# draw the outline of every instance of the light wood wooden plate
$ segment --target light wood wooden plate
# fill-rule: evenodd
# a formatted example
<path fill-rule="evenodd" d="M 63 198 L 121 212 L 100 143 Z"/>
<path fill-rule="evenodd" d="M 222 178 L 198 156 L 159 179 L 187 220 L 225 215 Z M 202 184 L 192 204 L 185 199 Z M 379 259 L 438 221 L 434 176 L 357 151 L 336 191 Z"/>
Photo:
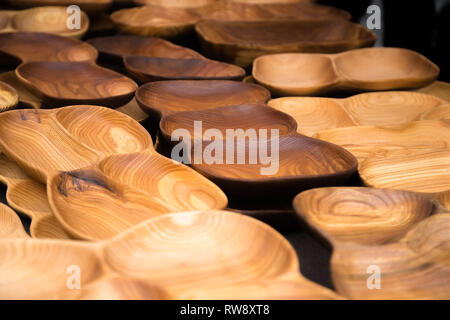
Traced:
<path fill-rule="evenodd" d="M 448 280 L 449 266 L 448 250 L 450 218 L 449 213 L 437 214 L 431 200 L 417 194 L 403 191 L 365 188 L 323 188 L 303 192 L 294 199 L 294 207 L 298 214 L 313 229 L 326 239 L 334 247 L 331 262 L 332 281 L 340 294 L 353 299 L 449 299 L 450 285 Z M 381 290 L 370 290 L 368 286 L 373 270 L 379 270 L 381 274 Z"/>
<path fill-rule="evenodd" d="M 67 287 L 68 267 L 77 266 L 82 270 L 81 279 L 86 295 L 92 298 L 104 297 L 106 288 L 124 278 L 132 283 L 138 278 L 142 285 L 138 296 L 164 296 L 176 299 L 222 299 L 226 298 L 251 299 L 334 299 L 341 298 L 331 291 L 307 280 L 300 274 L 297 255 L 291 245 L 277 232 L 268 226 L 254 219 L 242 215 L 221 211 L 172 214 L 149 220 L 111 240 L 98 243 L 81 243 L 62 241 L 30 240 L 10 240 L 0 241 L 1 256 L 0 261 L 0 297 L 4 299 L 48 299 L 74 295 Z M 114 286 L 113 296 L 128 297 L 127 290 L 122 291 L 122 286 Z"/>
<path fill-rule="evenodd" d="M 91 15 L 99 14 L 106 11 L 111 5 L 114 0 L 7 0 L 8 3 L 13 6 L 19 8 L 31 8 L 43 6 L 63 6 L 67 7 L 71 5 L 75 5 L 79 6 L 82 10 Z"/>
<path fill-rule="evenodd" d="M 33 8 L 20 11 L 0 11 L 0 32 L 39 32 L 55 34 L 62 36 L 71 37 L 79 39 L 82 38 L 89 28 L 89 19 L 85 12 L 81 11 L 80 14 L 80 28 L 72 30 L 67 27 L 67 22 L 70 17 L 67 11 L 67 7 L 61 6 L 46 6 Z M 8 16 L 8 24 L 2 23 L 2 14 Z"/>
<path fill-rule="evenodd" d="M 334 53 L 357 48 L 370 46 L 375 42 L 376 38 L 374 34 L 361 26 L 342 19 L 331 19 L 327 20 L 310 20 L 300 21 L 296 20 L 266 21 L 228 21 L 206 20 L 202 21 L 196 25 L 196 31 L 200 38 L 204 50 L 208 56 L 244 67 L 250 67 L 254 59 L 262 55 L 271 53 L 294 52 L 327 53 Z"/>
<path fill-rule="evenodd" d="M 425 57 L 414 51 L 398 48 L 377 47 L 373 48 L 357 49 L 338 54 L 315 54 L 289 53 L 261 56 L 254 60 L 252 75 L 256 81 L 270 89 L 272 93 L 279 96 L 296 95 L 317 95 L 337 91 L 354 90 L 358 91 L 377 90 L 410 89 L 424 87 L 435 81 L 439 74 L 439 68 Z"/>
<path fill-rule="evenodd" d="M 289 97 L 274 99 L 268 102 L 269 106 L 292 116 L 298 123 L 298 132 L 307 136 L 311 136 L 323 130 L 337 128 L 370 125 L 378 126 L 395 125 L 420 120 L 441 120 L 450 119 L 450 106 L 448 102 L 427 94 L 403 91 L 392 91 L 388 92 L 377 92 L 360 94 L 343 99 L 308 97 Z"/>
<path fill-rule="evenodd" d="M 17 91 L 7 83 L 0 81 L 0 113 L 16 107 L 19 101 L 19 97 Z"/>

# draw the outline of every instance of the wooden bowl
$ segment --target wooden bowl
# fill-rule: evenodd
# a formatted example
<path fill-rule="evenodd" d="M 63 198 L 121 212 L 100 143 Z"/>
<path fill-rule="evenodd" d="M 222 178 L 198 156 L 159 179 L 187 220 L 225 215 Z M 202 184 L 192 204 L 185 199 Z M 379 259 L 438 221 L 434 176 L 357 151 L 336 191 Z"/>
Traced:
<path fill-rule="evenodd" d="M 431 201 L 425 197 L 415 193 L 403 191 L 357 187 L 332 187 L 330 188 L 320 188 L 306 191 L 299 194 L 294 201 L 294 208 L 300 218 L 306 222 L 313 229 L 328 240 L 336 247 L 341 242 L 349 242 L 370 245 L 380 245 L 397 241 L 417 223 L 431 215 L 433 211 L 433 206 Z"/>
<path fill-rule="evenodd" d="M 226 106 L 243 104 L 264 103 L 270 98 L 270 94 L 267 90 L 260 86 L 252 84 L 247 84 L 233 81 L 217 80 L 176 80 L 174 81 L 163 81 L 142 85 L 136 92 L 136 99 L 140 107 L 153 118 L 158 120 L 163 116 L 176 112 L 185 111 L 192 111 Z"/>
<path fill-rule="evenodd" d="M 32 91 L 43 97 L 53 106 L 61 106 L 75 104 L 83 104 L 102 105 L 112 107 L 118 107 L 124 105 L 132 99 L 134 93 L 137 88 L 137 84 L 130 79 L 122 75 L 111 70 L 100 67 L 91 62 L 32 62 L 23 64 L 16 69 L 16 74 L 18 78 L 30 87 Z"/>
<path fill-rule="evenodd" d="M 198 164 L 194 157 L 191 161 L 193 168 L 217 184 L 226 192 L 230 194 L 248 195 L 285 194 L 294 194 L 300 191 L 321 186 L 338 185 L 347 181 L 357 170 L 357 160 L 350 153 L 335 145 L 300 135 L 279 136 L 279 150 L 276 164 L 272 163 L 264 164 L 257 156 L 255 164 L 246 160 L 241 164 L 236 156 L 236 150 L 242 150 L 245 155 L 245 159 L 251 159 L 259 151 L 258 144 L 247 142 L 241 146 L 236 142 L 232 145 L 222 144 L 223 155 L 231 154 L 233 157 L 231 163 L 226 162 L 208 164 L 205 160 Z M 264 143 L 267 147 L 268 152 L 276 153 L 270 140 L 259 139 L 259 143 Z M 204 141 L 200 150 L 204 153 L 209 144 Z"/>
<path fill-rule="evenodd" d="M 351 23 L 343 19 L 334 20 L 278 21 L 249 21 L 245 22 L 235 21 L 221 21 L 209 20 L 200 22 L 196 26 L 196 31 L 200 37 L 204 49 L 208 56 L 244 67 L 249 67 L 256 57 L 270 53 L 293 52 L 332 53 L 357 48 L 369 46 L 375 42 L 376 37 L 372 32 L 357 24 Z"/>
<path fill-rule="evenodd" d="M 429 95 L 412 92 L 391 91 L 393 92 L 377 92 L 360 94 L 344 99 L 298 97 L 290 97 L 280 98 L 269 101 L 269 106 L 293 116 L 299 124 L 298 132 L 310 136 L 323 130 L 342 127 L 360 126 L 369 125 L 381 126 L 401 124 L 419 120 L 439 120 L 448 118 L 448 104 L 444 101 Z"/>
<path fill-rule="evenodd" d="M 8 33 L 0 34 L 0 64 L 15 64 L 40 61 L 95 61 L 98 55 L 97 50 L 88 44 L 75 39 L 45 33 L 23 32 L 17 32 L 13 33 Z"/>
<path fill-rule="evenodd" d="M 25 238 L 25 239 L 29 237 L 23 227 L 22 223 L 20 219 L 14 211 L 7 206 L 2 203 L 0 205 L 0 240 L 8 239 Z"/>
<path fill-rule="evenodd" d="M 128 57 L 124 59 L 124 63 L 128 72 L 138 81 L 141 83 L 164 80 L 241 80 L 245 74 L 245 70 L 234 65 L 206 59 L 202 58 L 182 59 L 148 57 L 137 56 L 133 57 Z"/>
<path fill-rule="evenodd" d="M 326 93 L 331 91 L 348 90 L 379 90 L 408 89 L 422 87 L 432 83 L 437 77 L 439 73 L 439 68 L 425 57 L 413 51 L 397 48 L 388 48 L 378 47 L 353 50 L 339 54 L 332 55 L 291 53 L 261 56 L 255 60 L 252 74 L 256 81 L 270 89 L 273 94 L 282 96 L 289 95 L 314 95 Z"/>
<path fill-rule="evenodd" d="M 19 8 L 31 8 L 41 6 L 62 6 L 67 7 L 71 5 L 76 5 L 80 7 L 80 9 L 89 14 L 92 15 L 98 14 L 106 11 L 112 4 L 113 0 L 7 0 L 8 3 L 13 6 Z"/>
<path fill-rule="evenodd" d="M 62 36 L 77 38 L 82 38 L 89 28 L 89 18 L 82 10 L 80 13 L 80 29 L 70 30 L 67 26 L 67 22 L 69 18 L 69 14 L 67 12 L 67 7 L 59 6 L 46 6 L 27 9 L 22 11 L 8 11 L 9 17 L 8 26 L 3 28 L 2 32 L 14 32 L 18 31 L 27 32 L 39 32 L 55 34 Z M 1 30 L 2 21 L 6 21 L 4 17 L 3 20 L 0 12 L 0 28 Z"/>
<path fill-rule="evenodd" d="M 187 33 L 193 30 L 195 25 L 202 18 L 199 14 L 188 8 L 171 7 L 161 6 L 146 5 L 144 6 L 120 10 L 115 12 L 111 15 L 111 19 L 115 26 L 121 33 L 132 34 L 143 36 L 153 36 L 165 38 L 173 38 Z"/>
<path fill-rule="evenodd" d="M 446 82 L 438 81 L 436 81 L 431 84 L 427 86 L 417 90 L 415 91 L 419 92 L 429 94 L 450 102 L 450 84 Z"/>
<path fill-rule="evenodd" d="M 157 38 L 126 35 L 114 35 L 116 36 L 101 37 L 90 39 L 86 41 L 99 51 L 101 56 L 113 63 L 122 64 L 123 58 L 130 56 L 142 56 L 166 58 L 188 59 L 193 58 L 202 58 L 202 55 L 193 50 L 179 46 L 165 40 Z"/>
<path fill-rule="evenodd" d="M 0 81 L 0 113 L 2 112 L 13 108 L 18 104 L 19 98 L 17 91 L 7 83 Z"/>

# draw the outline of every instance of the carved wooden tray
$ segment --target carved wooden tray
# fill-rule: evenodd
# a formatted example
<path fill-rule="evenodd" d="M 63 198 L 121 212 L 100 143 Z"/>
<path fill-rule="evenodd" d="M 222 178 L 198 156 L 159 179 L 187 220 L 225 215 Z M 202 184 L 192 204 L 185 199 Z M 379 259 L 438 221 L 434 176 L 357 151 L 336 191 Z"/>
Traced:
<path fill-rule="evenodd" d="M 110 240 L 95 244 L 60 241 L 10 239 L 0 242 L 1 255 L 0 260 L 0 299 L 24 298 L 28 299 L 85 298 L 97 299 L 106 297 L 135 298 L 210 299 L 337 299 L 341 298 L 331 291 L 307 280 L 300 274 L 297 255 L 291 245 L 278 233 L 268 226 L 254 219 L 242 215 L 221 211 L 172 214 L 150 220 Z M 71 266 L 82 270 L 82 287 L 77 296 L 67 287 L 68 272 Z M 17 277 L 18 271 L 22 277 Z"/>
<path fill-rule="evenodd" d="M 47 192 L 51 209 L 65 230 L 72 236 L 83 239 L 98 240 L 109 238 L 142 221 L 160 214 L 174 212 L 223 208 L 227 205 L 227 198 L 219 188 L 190 168 L 159 155 L 154 152 L 151 138 L 145 129 L 132 119 L 121 113 L 107 108 L 92 106 L 74 106 L 57 109 L 47 110 L 18 110 L 0 114 L 0 145 L 5 154 L 33 178 L 43 183 L 47 183 Z M 97 201 L 92 202 L 93 196 Z"/>
<path fill-rule="evenodd" d="M 450 284 L 448 278 L 449 258 L 444 244 L 449 241 L 450 216 L 446 213 L 438 214 L 431 200 L 417 194 L 403 191 L 365 188 L 322 188 L 306 191 L 298 195 L 294 201 L 294 207 L 300 218 L 329 242 L 334 251 L 331 261 L 331 271 L 334 284 L 339 293 L 349 298 L 358 299 L 450 299 Z M 379 271 L 381 278 L 381 290 L 370 290 L 369 285 L 377 285 L 369 279 L 374 271 Z"/>
<path fill-rule="evenodd" d="M 439 76 L 439 68 L 425 57 L 414 51 L 398 48 L 379 47 L 351 50 L 343 53 L 330 55 L 318 54 L 287 53 L 283 54 L 267 55 L 259 57 L 254 61 L 252 74 L 256 81 L 270 89 L 273 94 L 281 96 L 292 95 L 313 95 L 322 94 L 330 91 L 347 90 L 357 90 L 362 91 L 375 90 L 409 89 L 423 87 L 433 82 Z"/>
<path fill-rule="evenodd" d="M 374 43 L 376 38 L 374 34 L 361 26 L 342 19 L 319 20 L 291 21 L 287 20 L 275 21 L 226 21 L 208 20 L 202 21 L 196 25 L 196 31 L 201 39 L 203 48 L 207 55 L 223 61 L 229 62 L 244 67 L 249 67 L 256 57 L 270 53 L 293 52 L 333 53 L 351 49 L 370 46 Z"/>

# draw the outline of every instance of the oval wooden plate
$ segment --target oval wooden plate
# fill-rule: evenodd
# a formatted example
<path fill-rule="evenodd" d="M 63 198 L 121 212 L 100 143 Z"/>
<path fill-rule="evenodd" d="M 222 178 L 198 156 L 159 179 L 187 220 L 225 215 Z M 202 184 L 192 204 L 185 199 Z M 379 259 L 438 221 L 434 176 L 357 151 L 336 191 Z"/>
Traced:
<path fill-rule="evenodd" d="M 67 12 L 67 7 L 59 6 L 46 6 L 27 9 L 22 11 L 8 11 L 9 19 L 8 25 L 2 29 L 1 27 L 2 23 L 1 12 L 0 13 L 0 32 L 14 32 L 18 31 L 29 32 L 39 32 L 55 34 L 62 36 L 77 38 L 82 38 L 89 28 L 89 18 L 82 10 L 80 13 L 80 27 L 72 30 L 67 27 L 67 22 L 70 16 Z"/>
<path fill-rule="evenodd" d="M 361 26 L 342 19 L 324 20 L 291 21 L 287 20 L 277 21 L 249 21 L 245 22 L 235 21 L 224 21 L 208 20 L 202 21 L 196 25 L 196 30 L 202 42 L 203 47 L 208 56 L 244 67 L 249 67 L 256 57 L 270 53 L 293 52 L 311 52 L 332 53 L 357 48 L 370 46 L 374 43 L 376 38 L 374 34 Z"/>
<path fill-rule="evenodd" d="M 270 93 L 264 88 L 260 86 L 252 84 L 247 84 L 233 81 L 219 80 L 175 80 L 173 81 L 163 81 L 142 85 L 136 92 L 136 99 L 141 108 L 153 118 L 158 120 L 163 116 L 176 112 L 185 111 L 192 111 L 232 105 L 259 103 L 266 103 L 270 97 Z"/>
<path fill-rule="evenodd" d="M 43 33 L 25 32 L 16 32 L 12 33 L 6 33 L 0 34 L 0 64 L 15 64 L 37 61 L 96 61 L 98 54 L 95 48 L 86 43 L 80 41 L 76 39 Z"/>
<path fill-rule="evenodd" d="M 15 7 L 20 8 L 31 8 L 41 6 L 62 6 L 67 7 L 73 5 L 79 6 L 82 10 L 91 15 L 94 15 L 99 13 L 104 12 L 112 5 L 113 0 L 7 0 L 9 4 Z"/>
<path fill-rule="evenodd" d="M 100 67 L 91 62 L 30 62 L 19 66 L 16 70 L 16 74 L 18 78 L 29 86 L 32 91 L 42 96 L 51 104 L 55 106 L 62 106 L 76 104 L 83 104 L 102 105 L 112 107 L 119 107 L 129 102 L 138 86 L 134 81 L 120 74 L 108 69 Z"/>
<path fill-rule="evenodd" d="M 7 83 L 0 81 L 0 113 L 16 107 L 19 101 L 19 97 L 17 91 Z"/>
<path fill-rule="evenodd" d="M 245 70 L 239 67 L 233 65 L 203 58 L 183 59 L 147 57 L 136 56 L 134 57 L 127 57 L 123 60 L 127 70 L 135 79 L 141 83 L 164 80 L 241 80 L 245 75 Z"/>
<path fill-rule="evenodd" d="M 153 36 L 165 38 L 173 38 L 187 33 L 193 30 L 196 23 L 202 18 L 196 11 L 187 8 L 172 7 L 149 5 L 144 6 L 120 10 L 111 14 L 111 20 L 119 31 L 123 33 L 144 36 Z"/>
<path fill-rule="evenodd" d="M 434 96 L 412 92 L 393 91 L 391 92 L 377 92 L 360 94 L 343 99 L 299 97 L 289 97 L 274 99 L 268 102 L 269 106 L 291 115 L 299 124 L 297 132 L 310 136 L 327 129 L 368 125 L 382 126 L 406 123 L 418 120 L 439 120 L 448 118 L 449 107 L 448 102 L 439 99 Z"/>
<path fill-rule="evenodd" d="M 273 94 L 281 96 L 292 95 L 314 95 L 326 93 L 331 91 L 348 90 L 356 90 L 360 91 L 375 90 L 409 89 L 423 87 L 433 82 L 439 74 L 439 68 L 425 57 L 416 52 L 407 49 L 378 47 L 374 48 L 357 49 L 334 55 L 292 53 L 269 55 L 262 56 L 255 59 L 252 73 L 255 80 L 270 89 Z"/>

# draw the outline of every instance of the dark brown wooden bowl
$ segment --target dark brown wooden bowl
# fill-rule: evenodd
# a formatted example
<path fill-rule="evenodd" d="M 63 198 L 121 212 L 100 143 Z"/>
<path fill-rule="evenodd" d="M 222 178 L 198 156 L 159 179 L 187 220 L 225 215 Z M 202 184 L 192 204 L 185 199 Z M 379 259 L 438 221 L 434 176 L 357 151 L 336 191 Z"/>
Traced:
<path fill-rule="evenodd" d="M 196 25 L 196 31 L 200 37 L 203 48 L 208 56 L 244 67 L 249 67 L 255 58 L 264 54 L 288 52 L 331 53 L 339 52 L 356 48 L 371 46 L 376 41 L 376 36 L 372 32 L 358 24 L 352 23 L 342 19 L 329 20 L 281 21 L 224 21 L 208 20 L 202 21 Z"/>
<path fill-rule="evenodd" d="M 0 64 L 7 64 L 7 65 L 39 61 L 96 61 L 98 54 L 97 50 L 88 44 L 75 39 L 45 33 L 23 32 L 17 32 L 13 33 L 8 33 L 0 34 Z"/>
<path fill-rule="evenodd" d="M 216 61 L 203 58 L 179 59 L 169 58 L 159 58 L 151 57 L 133 56 L 124 58 L 124 63 L 127 70 L 135 79 L 141 83 L 164 80 L 241 80 L 245 75 L 245 70 L 239 67 L 234 65 Z"/>
<path fill-rule="evenodd" d="M 191 111 L 243 104 L 262 103 L 266 103 L 270 97 L 270 93 L 264 88 L 258 85 L 226 80 L 173 80 L 171 81 L 163 81 L 145 84 L 136 91 L 136 99 L 140 107 L 154 119 L 158 120 L 163 116 L 182 111 Z"/>
<path fill-rule="evenodd" d="M 52 106 L 79 105 L 85 104 L 94 105 L 101 105 L 111 107 L 118 107 L 127 103 L 132 99 L 137 86 L 135 82 L 128 78 L 116 72 L 98 66 L 92 62 L 30 62 L 19 66 L 16 70 L 16 74 L 20 80 L 26 84 L 33 92 L 42 97 Z"/>

